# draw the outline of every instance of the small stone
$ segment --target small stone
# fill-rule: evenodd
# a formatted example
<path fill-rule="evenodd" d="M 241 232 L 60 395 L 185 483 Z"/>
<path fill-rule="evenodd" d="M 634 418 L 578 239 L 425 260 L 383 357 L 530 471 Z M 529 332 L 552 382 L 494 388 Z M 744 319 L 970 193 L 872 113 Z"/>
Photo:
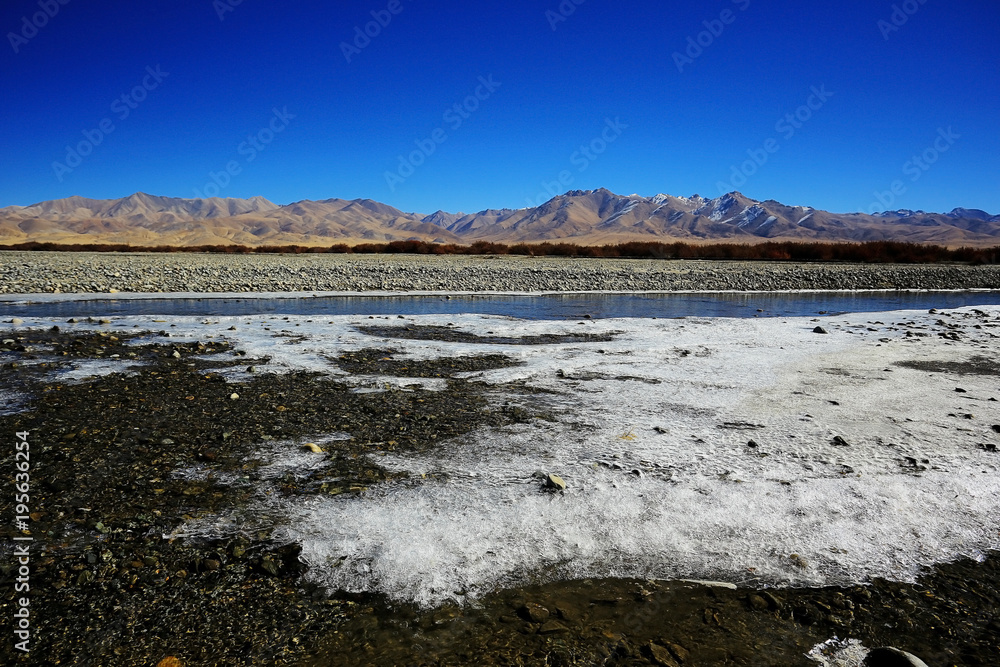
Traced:
<path fill-rule="evenodd" d="M 690 654 L 688 650 L 678 644 L 670 643 L 665 644 L 673 655 L 679 662 L 683 662 L 687 660 Z"/>
<path fill-rule="evenodd" d="M 751 608 L 757 611 L 766 611 L 769 607 L 768 602 L 762 597 L 758 595 L 751 595 L 747 598 Z"/>
<path fill-rule="evenodd" d="M 999 434 L 1000 434 L 1000 425 L 992 425 L 991 428 L 993 431 Z"/>
<path fill-rule="evenodd" d="M 183 662 L 179 659 L 173 656 L 169 656 L 164 658 L 158 663 L 156 667 L 183 667 Z"/>
<path fill-rule="evenodd" d="M 765 599 L 768 603 L 771 610 L 780 611 L 784 609 L 784 605 L 781 599 L 780 599 L 772 593 L 768 592 L 761 593 L 761 597 Z"/>
<path fill-rule="evenodd" d="M 663 667 L 679 667 L 668 649 L 653 642 L 649 642 L 644 648 L 648 656 L 652 659 L 654 663 Z"/>
<path fill-rule="evenodd" d="M 324 453 L 324 450 L 314 443 L 304 443 L 301 448 L 304 451 L 308 451 L 314 453 Z"/>
<path fill-rule="evenodd" d="M 820 334 L 828 334 L 828 331 L 823 328 L 824 327 L 818 326 L 813 329 L 813 333 Z"/>
<path fill-rule="evenodd" d="M 230 395 L 230 399 L 233 400 L 238 400 L 240 397 L 238 393 L 233 393 Z"/>
<path fill-rule="evenodd" d="M 24 322 L 24 320 L 20 318 L 13 318 L 10 323 L 16 326 L 22 325 Z"/>
<path fill-rule="evenodd" d="M 849 446 L 849 443 L 842 437 L 838 435 L 833 438 L 832 444 L 836 446 Z"/>
<path fill-rule="evenodd" d="M 279 572 L 278 566 L 270 556 L 266 556 L 261 559 L 260 564 L 261 568 L 273 576 L 277 576 Z"/>
<path fill-rule="evenodd" d="M 757 442 L 751 439 L 747 442 L 747 446 L 751 448 L 756 448 L 759 446 Z"/>
<path fill-rule="evenodd" d="M 545 487 L 560 491 L 565 491 L 567 487 L 566 482 L 559 476 L 552 474 L 547 474 L 545 481 Z"/>
<path fill-rule="evenodd" d="M 175 350 L 172 354 L 172 357 L 176 359 L 180 359 L 182 355 L 181 354 L 180 352 Z"/>
<path fill-rule="evenodd" d="M 527 603 L 518 610 L 518 614 L 523 618 L 533 623 L 546 623 L 550 618 L 550 613 L 548 609 L 536 603 Z"/>
<path fill-rule="evenodd" d="M 568 632 L 569 630 L 567 627 L 558 621 L 550 620 L 542 625 L 538 632 L 541 634 L 554 634 Z"/>
<path fill-rule="evenodd" d="M 926 663 L 915 656 L 904 651 L 890 647 L 882 647 L 874 649 L 869 653 L 864 662 L 862 667 L 927 667 Z"/>
<path fill-rule="evenodd" d="M 251 365 L 247 367 L 246 372 L 253 374 L 258 372 L 258 370 L 256 366 Z"/>
<path fill-rule="evenodd" d="M 958 393 L 967 393 L 967 390 L 966 390 L 962 388 L 955 388 L 955 392 Z"/>
<path fill-rule="evenodd" d="M 556 610 L 558 616 L 564 621 L 572 623 L 576 623 L 580 621 L 579 615 L 571 608 L 567 607 L 557 607 Z"/>

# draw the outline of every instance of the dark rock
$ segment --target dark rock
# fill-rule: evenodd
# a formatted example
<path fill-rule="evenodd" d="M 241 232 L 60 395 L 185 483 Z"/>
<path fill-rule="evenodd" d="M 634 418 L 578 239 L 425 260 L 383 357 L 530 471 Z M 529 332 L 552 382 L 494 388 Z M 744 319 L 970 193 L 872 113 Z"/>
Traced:
<path fill-rule="evenodd" d="M 676 659 L 680 662 L 684 662 L 688 659 L 690 654 L 689 651 L 682 646 L 674 643 L 665 643 L 665 644 Z"/>
<path fill-rule="evenodd" d="M 992 425 L 991 428 L 993 431 L 999 434 L 1000 434 L 1000 425 Z"/>
<path fill-rule="evenodd" d="M 784 605 L 780 598 L 769 592 L 761 592 L 761 597 L 765 599 L 769 603 L 769 608 L 773 611 L 779 611 L 783 609 Z"/>
<path fill-rule="evenodd" d="M 580 617 L 572 608 L 566 607 L 557 607 L 556 610 L 558 616 L 563 620 L 570 623 L 576 623 L 580 621 Z"/>
<path fill-rule="evenodd" d="M 842 437 L 838 435 L 833 438 L 832 444 L 836 446 L 849 446 L 849 443 Z"/>
<path fill-rule="evenodd" d="M 927 667 L 926 663 L 909 653 L 890 647 L 883 647 L 872 650 L 864 661 L 862 667 Z"/>
<path fill-rule="evenodd" d="M 518 609 L 518 615 L 525 620 L 534 623 L 544 623 L 550 620 L 550 613 L 548 609 L 536 603 L 527 603 Z"/>
<path fill-rule="evenodd" d="M 643 652 L 657 665 L 664 667 L 680 667 L 667 648 L 653 642 L 651 642 L 643 647 Z"/>
<path fill-rule="evenodd" d="M 554 634 L 568 632 L 570 631 L 566 626 L 559 622 L 554 620 L 550 620 L 542 625 L 538 632 L 541 634 Z"/>
<path fill-rule="evenodd" d="M 818 326 L 813 329 L 813 333 L 822 334 L 828 334 L 829 332 L 822 327 Z"/>
<path fill-rule="evenodd" d="M 955 391 L 957 393 L 967 393 L 967 390 L 966 390 L 962 388 L 956 388 Z"/>

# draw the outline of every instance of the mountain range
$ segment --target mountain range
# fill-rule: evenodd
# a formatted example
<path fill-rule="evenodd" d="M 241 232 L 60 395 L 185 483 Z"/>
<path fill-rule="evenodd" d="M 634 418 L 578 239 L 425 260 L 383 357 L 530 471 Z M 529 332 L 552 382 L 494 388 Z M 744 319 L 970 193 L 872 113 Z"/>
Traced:
<path fill-rule="evenodd" d="M 428 242 L 466 244 L 478 241 L 509 243 L 554 241 L 588 245 L 641 241 L 730 242 L 753 243 L 767 240 L 848 241 L 890 240 L 956 246 L 1000 245 L 1000 216 L 975 209 L 956 208 L 948 214 L 901 210 L 871 215 L 860 213 L 836 214 L 808 207 L 786 205 L 773 200 L 755 201 L 736 191 L 711 199 L 700 197 L 617 195 L 605 189 L 566 192 L 535 208 L 484 210 L 473 214 L 437 212 L 429 215 L 408 213 L 370 199 L 302 201 L 280 206 L 262 197 L 183 199 L 137 193 L 121 199 L 101 200 L 74 197 L 0 209 L 0 245 L 31 241 L 63 243 L 119 243 L 143 246 L 164 245 L 186 246 L 236 244 L 251 246 L 296 244 L 309 246 L 417 239 Z"/>

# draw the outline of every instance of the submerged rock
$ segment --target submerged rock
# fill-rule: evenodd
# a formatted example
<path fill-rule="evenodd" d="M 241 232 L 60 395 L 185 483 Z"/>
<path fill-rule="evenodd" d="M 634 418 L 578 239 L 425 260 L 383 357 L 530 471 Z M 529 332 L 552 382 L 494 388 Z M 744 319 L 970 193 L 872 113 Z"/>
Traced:
<path fill-rule="evenodd" d="M 550 612 L 547 608 L 535 603 L 527 603 L 518 610 L 518 614 L 527 621 L 534 623 L 544 623 L 550 620 Z"/>

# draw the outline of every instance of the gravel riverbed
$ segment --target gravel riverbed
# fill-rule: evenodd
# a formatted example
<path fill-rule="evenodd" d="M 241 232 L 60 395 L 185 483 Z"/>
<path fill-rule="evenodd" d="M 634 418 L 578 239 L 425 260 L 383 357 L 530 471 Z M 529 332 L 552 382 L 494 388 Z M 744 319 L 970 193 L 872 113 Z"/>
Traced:
<path fill-rule="evenodd" d="M 901 289 L 1000 289 L 1000 266 L 854 264 L 685 260 L 628 260 L 476 256 L 369 255 L 316 254 L 298 255 L 133 254 L 26 252 L 0 252 L 0 294 L 50 293 L 173 292 L 420 291 L 625 291 L 736 290 L 759 291 L 815 289 L 820 290 Z"/>

